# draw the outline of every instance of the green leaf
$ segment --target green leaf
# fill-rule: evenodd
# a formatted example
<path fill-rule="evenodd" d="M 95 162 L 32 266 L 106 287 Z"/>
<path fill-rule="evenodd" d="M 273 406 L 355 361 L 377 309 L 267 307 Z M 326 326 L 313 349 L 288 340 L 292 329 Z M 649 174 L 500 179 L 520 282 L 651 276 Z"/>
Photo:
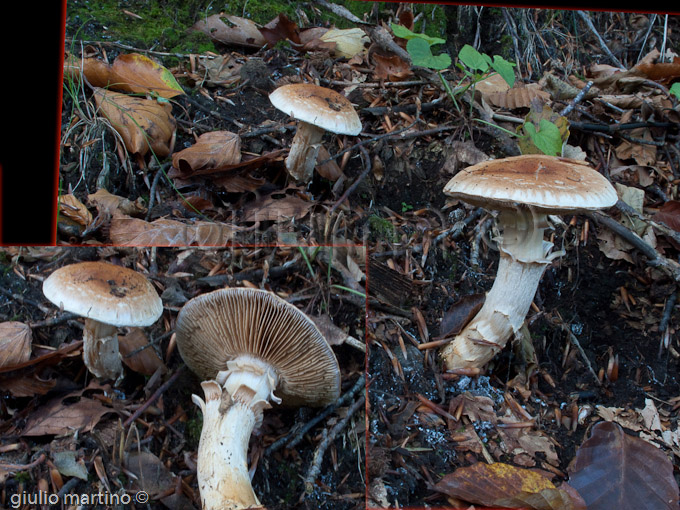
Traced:
<path fill-rule="evenodd" d="M 515 74 L 513 68 L 515 64 L 507 61 L 502 57 L 495 54 L 491 65 L 495 71 L 497 71 L 510 87 L 513 87 L 515 80 Z"/>
<path fill-rule="evenodd" d="M 415 33 L 401 25 L 390 24 L 394 35 L 398 37 L 409 40 L 418 38 L 426 41 L 430 47 L 435 44 L 441 44 L 447 41 L 441 38 L 428 36 L 428 35 L 420 33 Z"/>
<path fill-rule="evenodd" d="M 555 156 L 561 155 L 562 147 L 562 138 L 558 127 L 551 122 L 545 119 L 541 119 L 538 132 L 532 123 L 528 123 L 523 127 L 535 145 L 539 149 L 546 155 Z"/>
<path fill-rule="evenodd" d="M 451 59 L 449 55 L 445 53 L 436 56 L 432 54 L 430 46 L 425 40 L 419 38 L 415 38 L 408 41 L 406 49 L 411 57 L 413 65 L 420 66 L 435 70 L 442 70 L 448 68 L 451 64 Z"/>
<path fill-rule="evenodd" d="M 680 82 L 676 82 L 671 86 L 669 90 L 671 94 L 675 95 L 679 100 L 680 98 Z"/>
<path fill-rule="evenodd" d="M 466 44 L 460 49 L 458 56 L 459 60 L 466 66 L 471 69 L 486 72 L 489 68 L 490 59 L 487 55 L 483 55 L 471 46 Z"/>

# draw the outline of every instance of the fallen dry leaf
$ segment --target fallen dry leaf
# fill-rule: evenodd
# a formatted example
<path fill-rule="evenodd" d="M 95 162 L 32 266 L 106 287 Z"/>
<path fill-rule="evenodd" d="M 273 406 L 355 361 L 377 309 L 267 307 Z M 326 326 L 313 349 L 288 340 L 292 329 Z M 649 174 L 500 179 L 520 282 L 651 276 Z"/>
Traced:
<path fill-rule="evenodd" d="M 15 377 L 7 377 L 0 378 L 0 390 L 9 391 L 13 397 L 33 397 L 37 395 L 44 395 L 54 388 L 56 384 L 56 380 L 52 379 L 45 380 L 40 378 L 35 374 L 30 375 L 23 375 Z"/>
<path fill-rule="evenodd" d="M 201 134 L 194 145 L 173 154 L 172 158 L 173 166 L 184 174 L 195 172 L 202 169 L 238 165 L 241 160 L 241 139 L 239 135 L 228 131 L 214 131 Z"/>
<path fill-rule="evenodd" d="M 75 222 L 80 225 L 87 227 L 92 223 L 93 219 L 92 215 L 84 204 L 72 194 L 67 194 L 59 196 L 59 214 Z"/>
<path fill-rule="evenodd" d="M 502 463 L 488 464 L 479 462 L 471 466 L 460 468 L 454 472 L 443 477 L 435 486 L 435 490 L 471 503 L 495 507 L 518 508 L 537 510 L 585 510 L 586 506 L 569 492 L 557 487 L 546 477 L 534 471 Z"/>
<path fill-rule="evenodd" d="M 114 195 L 102 188 L 93 194 L 88 195 L 88 203 L 96 207 L 100 214 L 104 213 L 112 215 L 117 211 L 123 214 L 133 216 L 147 213 L 147 209 L 143 206 L 141 197 L 133 202 L 127 198 Z"/>
<path fill-rule="evenodd" d="M 570 476 L 570 485 L 576 489 L 586 502 L 588 510 L 609 510 L 615 508 L 621 510 L 677 510 L 679 501 L 678 486 L 673 475 L 673 465 L 665 453 L 646 441 L 625 433 L 619 424 L 611 422 L 599 422 L 592 427 L 590 436 L 580 447 L 568 469 Z"/>
<path fill-rule="evenodd" d="M 305 200 L 295 195 L 291 195 L 280 192 L 276 192 L 271 194 L 262 196 L 251 202 L 244 205 L 241 220 L 247 222 L 261 222 L 265 221 L 282 222 L 288 221 L 294 218 L 298 220 L 305 217 L 313 205 L 314 207 L 314 202 Z"/>
<path fill-rule="evenodd" d="M 74 403 L 64 404 L 68 397 L 61 396 L 51 400 L 37 409 L 29 415 L 24 429 L 20 435 L 25 436 L 32 436 L 73 434 L 76 430 L 82 433 L 88 432 L 93 429 L 105 414 L 113 412 L 113 409 L 104 406 L 100 401 L 84 397 Z"/>
<path fill-rule="evenodd" d="M 139 93 L 143 94 L 152 93 L 168 99 L 185 93 L 172 74 L 168 69 L 147 57 L 136 53 L 118 55 L 112 65 L 93 57 L 78 58 L 70 54 L 65 58 L 64 68 L 65 74 L 75 77 L 81 71 L 91 86 L 101 88 L 108 88 L 124 92 Z"/>
<path fill-rule="evenodd" d="M 236 16 L 221 13 L 209 16 L 199 21 L 192 26 L 192 29 L 201 31 L 207 35 L 212 39 L 220 43 L 257 48 L 264 46 L 267 42 L 257 26 L 254 22 L 248 19 Z M 224 22 L 225 18 L 231 25 Z"/>
<path fill-rule="evenodd" d="M 175 220 L 161 219 L 150 222 L 116 213 L 113 217 L 110 226 L 110 239 L 112 244 L 128 246 L 222 246 L 231 241 L 239 229 L 232 225 L 208 222 L 183 223 Z"/>
<path fill-rule="evenodd" d="M 124 335 L 119 335 L 119 348 L 123 363 L 135 372 L 147 375 L 153 375 L 157 369 L 164 367 L 164 363 L 150 344 L 143 330 L 139 328 L 132 328 L 128 334 Z"/>
<path fill-rule="evenodd" d="M 335 55 L 347 58 L 351 58 L 365 51 L 365 44 L 370 41 L 363 29 L 358 28 L 352 28 L 348 29 L 330 29 L 321 36 L 320 40 L 326 43 L 336 43 L 332 51 Z"/>
<path fill-rule="evenodd" d="M 280 13 L 279 15 L 264 26 L 259 29 L 260 32 L 267 42 L 267 44 L 271 47 L 275 46 L 280 40 L 288 40 L 297 45 L 301 44 L 300 34 L 297 25 L 283 13 Z"/>
<path fill-rule="evenodd" d="M 372 58 L 375 64 L 374 71 L 374 78 L 378 80 L 395 81 L 405 80 L 413 74 L 411 68 L 410 64 L 396 55 L 385 56 L 377 53 L 373 53 Z"/>
<path fill-rule="evenodd" d="M 30 327 L 22 322 L 14 321 L 0 322 L 0 368 L 11 367 L 24 362 L 30 359 L 32 343 L 32 335 Z"/>
<path fill-rule="evenodd" d="M 174 142 L 175 122 L 171 112 L 172 108 L 169 104 L 162 104 L 155 100 L 141 98 L 97 88 L 94 92 L 95 100 L 103 115 L 109 120 L 116 131 L 120 134 L 129 153 L 144 156 L 150 149 L 160 158 L 169 155 Z"/>

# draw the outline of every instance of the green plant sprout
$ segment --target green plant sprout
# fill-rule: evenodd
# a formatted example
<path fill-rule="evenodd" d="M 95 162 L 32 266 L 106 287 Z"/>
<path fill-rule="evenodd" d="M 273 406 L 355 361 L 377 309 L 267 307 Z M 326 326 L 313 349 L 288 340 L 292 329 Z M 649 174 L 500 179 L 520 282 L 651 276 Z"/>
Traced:
<path fill-rule="evenodd" d="M 445 39 L 414 32 L 403 26 L 391 24 L 394 35 L 407 40 L 406 49 L 410 56 L 413 65 L 427 68 L 436 71 L 448 95 L 452 100 L 456 109 L 460 111 L 456 98 L 472 88 L 473 98 L 475 85 L 495 72 L 511 87 L 515 85 L 514 63 L 509 62 L 499 55 L 489 56 L 466 44 L 460 49 L 456 66 L 465 74 L 453 90 L 441 72 L 452 65 L 451 57 L 445 53 L 434 55 L 431 48 L 433 45 L 445 43 Z M 525 149 L 531 145 L 546 155 L 559 156 L 566 141 L 557 125 L 547 119 L 540 119 L 537 127 L 528 117 L 517 133 L 480 119 L 476 120 L 501 130 L 509 135 L 531 143 L 520 143 L 520 149 Z M 680 83 L 675 88 L 670 91 L 680 97 Z M 462 84 L 467 80 L 468 84 Z"/>

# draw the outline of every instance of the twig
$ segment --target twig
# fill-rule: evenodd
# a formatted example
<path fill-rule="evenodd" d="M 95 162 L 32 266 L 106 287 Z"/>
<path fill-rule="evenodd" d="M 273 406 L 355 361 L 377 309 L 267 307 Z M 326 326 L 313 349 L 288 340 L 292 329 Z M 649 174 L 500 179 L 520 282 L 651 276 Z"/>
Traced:
<path fill-rule="evenodd" d="M 666 225 L 662 222 L 657 222 L 648 218 L 639 212 L 622 200 L 618 200 L 615 207 L 624 214 L 635 217 L 636 219 L 645 223 L 655 228 L 674 241 L 680 244 L 680 234 Z"/>
<path fill-rule="evenodd" d="M 588 217 L 592 219 L 596 222 L 605 226 L 621 237 L 638 250 L 647 258 L 648 265 L 659 268 L 676 281 L 680 281 L 680 264 L 670 259 L 665 258 L 650 245 L 629 229 L 615 220 L 604 214 L 599 212 L 590 212 L 584 214 Z"/>
<path fill-rule="evenodd" d="M 320 413 L 301 427 L 292 431 L 288 434 L 271 444 L 265 451 L 265 456 L 269 456 L 274 452 L 279 449 L 285 444 L 286 448 L 293 448 L 299 443 L 308 431 L 335 411 L 339 407 L 343 405 L 353 397 L 361 389 L 365 389 L 365 376 L 362 374 L 357 380 L 352 388 L 343 395 L 334 403 L 327 407 Z"/>
<path fill-rule="evenodd" d="M 361 395 L 359 399 L 349 408 L 346 415 L 329 431 L 324 430 L 323 438 L 315 450 L 312 462 L 304 479 L 305 486 L 305 490 L 300 499 L 302 501 L 305 495 L 313 493 L 314 483 L 320 472 L 324 454 L 326 450 L 335 439 L 336 437 L 345 427 L 354 413 L 365 407 L 365 395 Z"/>
<path fill-rule="evenodd" d="M 0 471 L 25 471 L 29 470 L 45 461 L 46 457 L 45 453 L 41 453 L 39 457 L 34 461 L 28 464 L 8 464 L 0 463 Z"/>
<path fill-rule="evenodd" d="M 159 169 L 154 177 L 150 188 L 149 201 L 148 208 L 145 220 L 148 222 L 150 219 L 153 206 L 154 208 L 156 191 L 161 176 L 164 175 L 167 177 L 166 169 L 171 165 L 171 162 L 165 162 Z"/>
<path fill-rule="evenodd" d="M 605 42 L 597 31 L 589 15 L 585 11 L 578 10 L 577 13 L 583 20 L 591 31 L 596 37 L 600 45 L 603 50 L 615 64 L 615 65 L 623 70 L 626 69 L 620 61 L 616 58 L 608 47 Z"/>
<path fill-rule="evenodd" d="M 555 326 L 563 330 L 568 336 L 571 342 L 578 350 L 588 369 L 599 387 L 603 385 L 593 368 L 587 355 L 581 345 L 578 339 L 571 330 L 569 326 L 566 324 L 558 313 L 558 319 L 546 315 L 546 319 Z"/>
<path fill-rule="evenodd" d="M 355 180 L 347 189 L 340 198 L 331 208 L 329 211 L 328 216 L 331 216 L 334 212 L 349 196 L 358 186 L 359 184 L 366 176 L 371 170 L 372 166 L 370 156 L 367 150 L 363 146 L 359 146 L 360 149 L 364 157 L 364 169 L 361 173 Z"/>
<path fill-rule="evenodd" d="M 591 80 L 586 83 L 586 84 L 581 90 L 559 114 L 561 116 L 565 116 L 572 111 L 577 104 L 581 102 L 592 86 L 594 82 Z"/>
<path fill-rule="evenodd" d="M 663 333 L 667 328 L 674 308 L 677 300 L 677 291 L 675 288 L 668 298 L 664 307 L 663 314 L 658 327 L 659 331 Z"/>
<path fill-rule="evenodd" d="M 177 370 L 166 382 L 162 384 L 146 402 L 141 406 L 123 423 L 123 427 L 128 427 L 132 423 L 151 405 L 171 386 L 183 371 L 186 365 L 182 365 Z"/>

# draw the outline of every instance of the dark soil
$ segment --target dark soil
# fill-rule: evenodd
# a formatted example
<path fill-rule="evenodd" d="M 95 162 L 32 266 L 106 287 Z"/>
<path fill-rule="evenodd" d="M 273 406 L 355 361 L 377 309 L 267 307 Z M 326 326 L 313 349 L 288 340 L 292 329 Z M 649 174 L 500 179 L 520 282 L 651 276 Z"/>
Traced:
<path fill-rule="evenodd" d="M 39 484 L 50 480 L 50 467 L 55 454 L 68 449 L 84 460 L 90 477 L 87 481 L 63 476 L 63 482 L 71 481 L 70 492 L 93 494 L 104 490 L 96 475 L 105 478 L 113 491 L 139 489 L 130 479 L 129 465 L 116 460 L 119 434 L 146 439 L 140 449 L 161 459 L 171 475 L 171 482 L 157 491 L 172 499 L 159 502 L 154 493 L 149 508 L 201 508 L 194 470 L 202 420 L 200 410 L 192 403 L 191 394 L 202 395 L 200 380 L 186 369 L 138 421 L 123 432 L 119 425 L 166 380 L 184 365 L 176 348 L 169 349 L 175 318 L 185 300 L 219 287 L 243 285 L 245 281 L 287 295 L 312 317 L 326 312 L 336 326 L 355 338 L 364 337 L 364 310 L 361 304 L 331 290 L 327 285 L 336 283 L 337 271 L 331 271 L 330 281 L 320 254 L 311 264 L 320 273 L 312 277 L 298 250 L 273 248 L 205 250 L 85 248 L 35 249 L 24 248 L 2 252 L 0 321 L 13 320 L 35 325 L 33 342 L 51 348 L 82 338 L 82 322 L 78 319 L 62 321 L 55 325 L 43 324 L 46 319 L 62 316 L 42 295 L 41 281 L 59 266 L 83 260 L 105 260 L 134 268 L 145 267 L 163 295 L 165 310 L 163 318 L 144 331 L 168 369 L 156 381 L 127 368 L 120 386 L 114 389 L 107 382 L 101 391 L 97 385 L 86 393 L 102 400 L 112 413 L 104 415 L 92 431 L 64 436 L 21 436 L 27 422 L 45 403 L 86 387 L 91 382 L 79 355 L 66 358 L 56 365 L 42 365 L 0 374 L 2 400 L 0 406 L 0 447 L 16 446 L 0 455 L 0 464 L 27 464 L 45 453 L 47 460 L 29 471 L 12 473 L 3 484 L 1 505 L 7 508 L 13 495 L 37 492 L 38 487 L 55 494 L 60 486 Z M 323 456 L 320 474 L 312 491 L 307 494 L 303 480 L 323 435 L 345 415 L 350 405 L 361 395 L 361 391 L 310 429 L 293 448 L 282 444 L 270 452 L 265 449 L 316 417 L 323 410 L 308 408 L 291 409 L 279 407 L 265 411 L 262 426 L 254 432 L 249 449 L 254 474 L 253 488 L 268 509 L 307 508 L 351 510 L 364 507 L 365 426 L 363 408 L 357 412 L 335 438 Z M 364 371 L 365 353 L 342 343 L 333 347 L 342 371 L 342 395 L 350 391 Z M 31 397 L 13 397 L 19 376 L 34 377 L 55 383 L 49 389 Z M 103 472 L 95 472 L 94 457 L 103 457 Z M 270 264 L 269 276 L 262 280 L 264 263 Z M 137 452 L 136 438 L 125 451 Z M 207 274 L 220 263 L 224 267 L 211 275 Z M 105 505 L 94 505 L 98 509 L 111 508 Z"/>
<path fill-rule="evenodd" d="M 379 307 L 373 313 L 369 362 L 369 397 L 371 406 L 368 459 L 369 484 L 378 477 L 384 484 L 388 502 L 410 507 L 446 505 L 446 499 L 433 490 L 432 485 L 457 468 L 485 459 L 456 450 L 460 445 L 451 439 L 454 434 L 441 419 L 432 423 L 422 422 L 429 414 L 414 411 L 418 406 L 417 393 L 449 411 L 449 401 L 462 392 L 488 396 L 498 403 L 502 401 L 504 392 L 510 392 L 532 416 L 538 416 L 538 429 L 554 439 L 559 461 L 554 467 L 564 474 L 582 441 L 588 437 L 588 425 L 598 420 L 596 413 L 573 430 L 566 429 L 545 409 L 588 405 L 640 410 L 650 396 L 662 403 L 679 394 L 680 382 L 677 362 L 668 350 L 660 348 L 658 326 L 663 310 L 663 304 L 675 287 L 670 280 L 642 266 L 634 267 L 607 259 L 591 241 L 586 245 L 577 244 L 548 268 L 540 284 L 535 301 L 541 312 L 531 311 L 527 319 L 536 354 L 537 365 L 531 369 L 518 356 L 512 341 L 487 367 L 485 375 L 473 378 L 463 376 L 453 381 L 442 380 L 440 368 L 433 351 L 419 351 L 402 332 L 407 355 L 403 354 L 393 322 L 385 317 L 391 315 Z M 439 336 L 439 322 L 457 299 L 466 294 L 488 290 L 493 282 L 498 253 L 490 250 L 483 259 L 483 273 L 472 279 L 465 246 L 453 249 L 458 263 L 452 278 L 451 254 L 442 248 L 431 252 L 422 268 L 428 275 L 427 281 L 413 280 L 414 297 L 408 304 L 422 310 L 431 338 Z M 606 370 L 610 352 L 619 356 L 618 378 L 599 387 L 565 334 L 545 318 L 557 314 L 569 325 L 579 340 L 595 371 Z M 523 372 L 530 374 L 531 398 L 524 399 L 507 383 Z M 640 301 L 631 313 L 619 299 L 621 286 Z M 402 319 L 403 328 L 415 339 L 420 339 L 416 321 Z M 539 454 L 534 467 L 546 468 L 546 462 Z M 632 272 L 639 275 L 652 276 L 646 286 Z M 403 267 L 404 256 L 394 256 L 396 267 Z M 403 377 L 396 371 L 391 356 L 398 360 Z M 678 311 L 674 310 L 670 322 L 678 321 Z M 491 428 L 488 441 L 494 440 Z"/>

